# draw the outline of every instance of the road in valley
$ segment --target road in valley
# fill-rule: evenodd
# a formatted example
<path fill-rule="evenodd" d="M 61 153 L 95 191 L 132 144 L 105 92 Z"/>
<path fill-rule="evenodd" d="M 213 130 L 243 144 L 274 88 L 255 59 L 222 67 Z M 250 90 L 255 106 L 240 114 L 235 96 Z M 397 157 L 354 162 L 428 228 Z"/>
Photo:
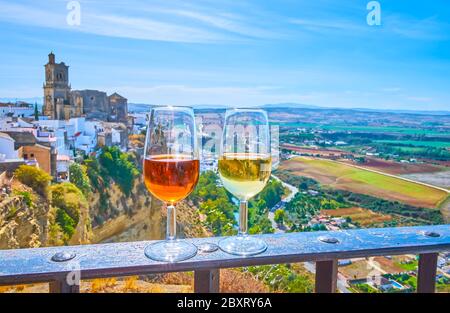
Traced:
<path fill-rule="evenodd" d="M 278 225 L 274 220 L 274 212 L 278 209 L 284 209 L 287 203 L 289 203 L 295 196 L 299 192 L 298 188 L 283 181 L 274 175 L 272 175 L 273 178 L 281 182 L 284 187 L 290 189 L 290 194 L 282 200 L 269 210 L 268 218 L 269 218 L 275 231 L 275 233 L 282 233 L 286 232 L 287 228 L 283 225 Z M 338 272 L 337 289 L 342 293 L 352 293 L 348 288 L 347 280 Z M 311 273 L 315 274 L 315 262 L 304 262 L 303 264 L 305 268 Z"/>
<path fill-rule="evenodd" d="M 277 224 L 274 219 L 274 214 L 277 209 L 284 209 L 286 204 L 290 202 L 295 196 L 298 192 L 298 188 L 285 182 L 281 180 L 276 176 L 272 175 L 273 178 L 278 181 L 281 182 L 282 186 L 286 188 L 290 191 L 289 195 L 283 199 L 270 209 L 268 215 L 269 220 L 271 221 L 272 227 L 275 231 L 275 233 L 283 233 L 287 230 L 286 226 Z"/>

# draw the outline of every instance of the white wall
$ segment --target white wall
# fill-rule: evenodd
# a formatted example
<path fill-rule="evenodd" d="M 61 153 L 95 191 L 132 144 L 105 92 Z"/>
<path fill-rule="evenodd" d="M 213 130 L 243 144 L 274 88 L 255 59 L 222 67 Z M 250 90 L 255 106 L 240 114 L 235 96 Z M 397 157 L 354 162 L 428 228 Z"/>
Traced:
<path fill-rule="evenodd" d="M 18 158 L 18 153 L 15 149 L 14 151 L 14 140 L 11 138 L 5 138 L 0 136 L 0 153 L 2 156 L 3 154 L 5 159 L 14 159 Z"/>

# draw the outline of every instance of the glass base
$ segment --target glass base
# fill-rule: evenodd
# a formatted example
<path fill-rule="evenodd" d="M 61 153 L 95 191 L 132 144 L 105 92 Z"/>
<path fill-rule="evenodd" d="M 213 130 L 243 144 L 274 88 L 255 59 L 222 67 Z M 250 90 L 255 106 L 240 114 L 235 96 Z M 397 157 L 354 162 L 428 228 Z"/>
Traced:
<path fill-rule="evenodd" d="M 244 235 L 237 235 L 239 236 L 230 237 L 220 240 L 218 244 L 221 250 L 230 254 L 242 256 L 249 256 L 259 254 L 267 250 L 267 244 L 263 240 L 255 238 L 250 236 Z"/>
<path fill-rule="evenodd" d="M 170 262 L 176 262 L 185 260 L 194 257 L 197 253 L 197 247 L 193 244 L 185 241 L 171 240 L 162 241 L 148 245 L 145 249 L 145 255 L 149 258 L 157 261 Z"/>

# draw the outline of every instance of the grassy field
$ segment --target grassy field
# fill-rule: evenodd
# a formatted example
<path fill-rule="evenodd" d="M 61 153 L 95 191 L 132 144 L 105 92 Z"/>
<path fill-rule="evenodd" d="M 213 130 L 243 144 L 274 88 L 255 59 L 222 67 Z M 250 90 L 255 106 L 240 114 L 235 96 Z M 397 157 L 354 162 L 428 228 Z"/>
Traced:
<path fill-rule="evenodd" d="M 297 175 L 309 177 L 314 179 L 325 185 L 338 189 L 346 190 L 357 193 L 365 194 L 385 199 L 403 202 L 411 205 L 430 208 L 436 208 L 447 198 L 448 194 L 447 192 L 434 188 L 393 177 L 354 167 L 338 162 L 323 159 L 302 157 L 298 157 L 282 162 L 280 169 L 288 170 Z"/>
<path fill-rule="evenodd" d="M 426 141 L 406 140 L 377 140 L 374 142 L 381 143 L 394 144 L 407 145 L 411 145 L 417 147 L 425 147 L 444 148 L 449 148 L 450 146 L 450 142 L 440 141 Z"/>
<path fill-rule="evenodd" d="M 282 123 L 276 122 L 271 124 L 273 124 L 285 127 L 312 128 L 317 128 L 325 130 L 342 131 L 346 132 L 349 131 L 363 133 L 389 133 L 394 134 L 415 135 L 441 136 L 446 137 L 450 136 L 450 132 L 441 132 L 434 130 L 430 129 L 416 128 L 398 127 L 390 126 L 360 126 L 338 125 L 323 125 L 316 123 L 302 123 L 290 122 Z"/>
<path fill-rule="evenodd" d="M 384 222 L 393 220 L 391 219 L 393 218 L 389 215 L 380 214 L 367 209 L 356 207 L 350 208 L 344 208 L 328 210 L 322 210 L 321 213 L 332 217 L 346 217 L 344 218 L 350 217 L 353 223 L 357 223 L 363 227 L 373 227 L 382 226 Z"/>

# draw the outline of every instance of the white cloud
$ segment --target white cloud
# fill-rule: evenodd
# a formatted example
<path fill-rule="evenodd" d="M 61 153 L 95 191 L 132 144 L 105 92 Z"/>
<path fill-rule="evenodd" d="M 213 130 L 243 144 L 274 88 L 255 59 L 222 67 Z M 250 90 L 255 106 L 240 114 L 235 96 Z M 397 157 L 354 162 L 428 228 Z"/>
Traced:
<path fill-rule="evenodd" d="M 184 10 L 168 8 L 162 9 L 155 6 L 142 3 L 112 3 L 112 5 L 99 5 L 95 2 L 81 2 L 81 26 L 69 26 L 66 22 L 67 11 L 63 2 L 44 3 L 35 1 L 25 4 L 14 4 L 0 1 L 0 20 L 10 22 L 28 25 L 88 33 L 97 35 L 144 40 L 150 40 L 176 42 L 196 43 L 240 42 L 245 40 L 261 38 L 275 38 L 277 34 L 262 27 L 250 24 L 250 18 L 234 14 L 219 14 L 207 8 L 197 11 Z"/>
<path fill-rule="evenodd" d="M 412 101 L 419 102 L 429 102 L 433 101 L 433 98 L 429 97 L 410 96 L 408 97 L 407 98 L 407 99 Z"/>

